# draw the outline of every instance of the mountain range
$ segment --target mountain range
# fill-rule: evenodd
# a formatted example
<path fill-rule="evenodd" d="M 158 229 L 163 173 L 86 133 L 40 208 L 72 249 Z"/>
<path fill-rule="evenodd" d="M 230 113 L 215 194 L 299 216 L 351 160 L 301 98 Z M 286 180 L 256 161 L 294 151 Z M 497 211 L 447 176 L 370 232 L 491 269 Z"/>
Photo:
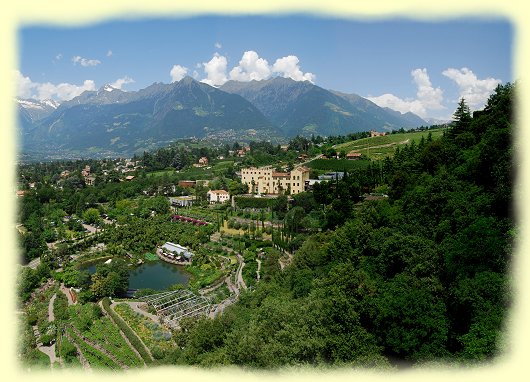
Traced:
<path fill-rule="evenodd" d="M 357 95 L 327 90 L 306 81 L 302 82 L 280 77 L 267 80 L 245 82 L 229 81 L 218 88 L 196 81 L 189 76 L 170 84 L 155 83 L 144 89 L 128 92 L 106 85 L 96 91 L 86 91 L 71 100 L 59 104 L 55 101 L 17 100 L 18 108 L 19 135 L 22 143 L 22 151 L 73 150 L 80 152 L 104 151 L 118 153 L 131 153 L 167 144 L 179 138 L 192 137 L 200 138 L 211 137 L 218 139 L 267 139 L 280 140 L 297 135 L 342 135 L 354 132 L 373 130 L 386 130 L 415 127 L 428 124 L 418 116 L 411 113 L 402 113 L 386 108 L 382 108 L 370 101 Z"/>

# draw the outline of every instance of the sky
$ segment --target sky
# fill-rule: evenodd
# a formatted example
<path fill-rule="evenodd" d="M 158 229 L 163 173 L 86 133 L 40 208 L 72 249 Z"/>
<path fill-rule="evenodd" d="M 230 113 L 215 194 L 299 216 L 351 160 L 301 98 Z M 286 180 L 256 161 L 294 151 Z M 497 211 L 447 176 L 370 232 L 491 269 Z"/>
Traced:
<path fill-rule="evenodd" d="M 211 16 L 165 19 L 119 20 L 79 27 L 27 26 L 19 30 L 19 65 L 14 74 L 18 84 L 18 96 L 22 98 L 69 100 L 87 90 L 96 90 L 107 84 L 126 91 L 142 89 L 155 82 L 172 83 L 187 75 L 213 86 L 219 86 L 228 80 L 250 81 L 267 79 L 276 76 L 288 77 L 298 81 L 309 81 L 323 88 L 361 95 L 380 105 L 404 112 L 411 111 L 423 117 L 450 119 L 460 98 L 464 97 L 472 110 L 480 109 L 499 83 L 513 82 L 513 26 L 504 19 L 460 19 L 424 22 L 402 19 L 391 19 L 374 21 L 293 15 L 289 16 Z"/>

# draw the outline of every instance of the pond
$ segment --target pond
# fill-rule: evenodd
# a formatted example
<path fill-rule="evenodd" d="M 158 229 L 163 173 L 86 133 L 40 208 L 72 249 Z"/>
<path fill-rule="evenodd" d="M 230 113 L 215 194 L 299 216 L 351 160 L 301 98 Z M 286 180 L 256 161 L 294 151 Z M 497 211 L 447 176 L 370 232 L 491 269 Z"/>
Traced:
<path fill-rule="evenodd" d="M 160 261 L 150 261 L 134 267 L 130 267 L 129 276 L 129 289 L 138 289 L 149 288 L 157 290 L 165 289 L 175 284 L 182 284 L 187 287 L 190 276 L 186 271 L 184 267 L 180 265 L 176 265 Z M 82 268 L 91 274 L 95 273 L 96 268 L 96 264 L 92 264 L 92 265 Z"/>

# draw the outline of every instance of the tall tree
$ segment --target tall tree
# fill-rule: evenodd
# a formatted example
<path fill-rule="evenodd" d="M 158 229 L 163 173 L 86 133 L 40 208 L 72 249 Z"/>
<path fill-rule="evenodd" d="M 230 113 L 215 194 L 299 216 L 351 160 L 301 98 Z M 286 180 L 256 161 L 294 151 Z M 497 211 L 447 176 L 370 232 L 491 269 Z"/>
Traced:
<path fill-rule="evenodd" d="M 459 134 L 467 130 L 470 124 L 472 119 L 469 107 L 466 102 L 464 98 L 461 98 L 459 102 L 456 110 L 453 115 L 452 129 L 450 131 L 450 136 L 454 137 Z"/>

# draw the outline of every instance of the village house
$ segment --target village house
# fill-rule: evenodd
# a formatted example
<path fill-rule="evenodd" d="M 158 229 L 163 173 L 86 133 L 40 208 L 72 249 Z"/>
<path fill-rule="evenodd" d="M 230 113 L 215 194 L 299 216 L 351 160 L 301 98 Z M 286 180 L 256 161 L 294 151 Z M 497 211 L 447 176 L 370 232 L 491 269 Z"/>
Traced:
<path fill-rule="evenodd" d="M 89 186 L 93 186 L 95 182 L 96 177 L 94 176 L 85 176 L 84 179 L 86 185 Z"/>
<path fill-rule="evenodd" d="M 228 192 L 224 190 L 209 190 L 207 193 L 207 200 L 208 200 L 210 204 L 219 203 L 223 203 L 229 200 L 230 196 Z"/>
<path fill-rule="evenodd" d="M 381 132 L 373 131 L 374 130 L 370 131 L 370 137 L 386 136 L 386 132 Z"/>
<path fill-rule="evenodd" d="M 351 160 L 356 160 L 361 158 L 362 154 L 358 152 L 352 151 L 346 155 L 346 159 Z"/>
<path fill-rule="evenodd" d="M 257 168 L 253 167 L 249 168 L 245 168 L 241 170 L 241 181 L 249 187 L 249 192 L 261 194 L 277 194 L 284 193 L 293 195 L 305 191 L 305 183 L 309 178 L 310 169 L 301 166 L 294 169 L 290 172 L 277 172 L 270 166 Z"/>
<path fill-rule="evenodd" d="M 87 177 L 90 175 L 90 166 L 86 165 L 84 169 L 81 171 L 81 175 L 86 178 Z"/>
<path fill-rule="evenodd" d="M 69 170 L 65 170 L 61 172 L 60 176 L 61 178 L 65 178 L 69 176 L 70 176 L 70 172 Z"/>
<path fill-rule="evenodd" d="M 200 159 L 199 157 L 198 163 L 192 165 L 195 167 L 204 167 L 208 165 L 208 158 L 206 157 L 201 157 Z"/>

